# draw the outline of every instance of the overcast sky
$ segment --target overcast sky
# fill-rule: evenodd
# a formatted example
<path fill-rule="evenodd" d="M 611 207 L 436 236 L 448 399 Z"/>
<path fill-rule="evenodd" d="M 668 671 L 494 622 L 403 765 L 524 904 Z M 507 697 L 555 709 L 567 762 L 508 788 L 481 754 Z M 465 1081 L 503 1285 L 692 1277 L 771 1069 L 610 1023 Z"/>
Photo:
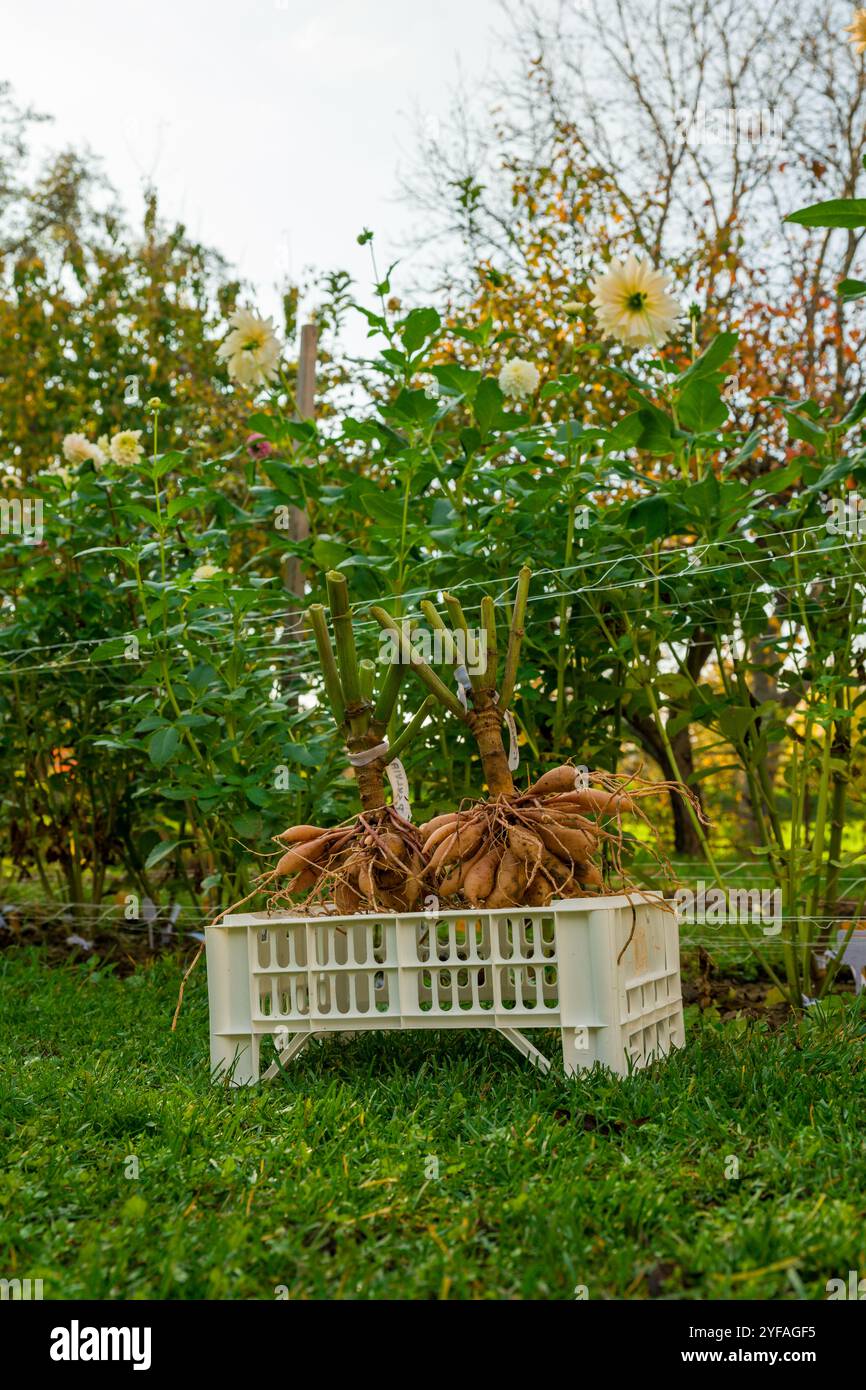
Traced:
<path fill-rule="evenodd" d="M 496 0 L 181 0 L 0 0 L 3 39 L 0 76 L 11 81 L 18 99 L 56 117 L 39 137 L 46 146 L 90 146 L 129 209 L 139 210 L 142 183 L 155 182 L 166 214 L 184 219 L 192 234 L 220 249 L 258 288 L 260 301 L 271 313 L 277 306 L 275 287 L 286 274 L 299 279 L 305 267 L 344 268 L 369 283 L 368 255 L 354 241 L 364 224 L 375 229 L 383 263 L 407 232 L 410 214 L 397 200 L 396 169 L 411 153 L 411 116 L 417 106 L 434 123 L 445 118 L 459 66 L 468 82 L 479 79 L 497 59 L 492 36 L 500 21 Z"/>

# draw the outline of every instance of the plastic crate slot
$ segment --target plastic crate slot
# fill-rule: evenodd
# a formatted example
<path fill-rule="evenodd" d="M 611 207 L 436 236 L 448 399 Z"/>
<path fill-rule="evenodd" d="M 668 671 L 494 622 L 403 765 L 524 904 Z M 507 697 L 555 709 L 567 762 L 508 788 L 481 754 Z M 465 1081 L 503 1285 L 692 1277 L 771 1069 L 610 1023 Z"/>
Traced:
<path fill-rule="evenodd" d="M 386 930 L 384 924 L 378 921 L 373 924 L 371 935 L 372 958 L 376 963 L 380 964 L 384 963 L 387 958 L 387 949 Z"/>
<path fill-rule="evenodd" d="M 328 962 L 328 926 L 316 924 L 312 929 L 314 945 L 314 958 L 313 962 L 315 966 L 325 966 Z"/>
<path fill-rule="evenodd" d="M 556 938 L 555 921 L 554 917 L 544 916 L 541 921 L 539 929 L 542 953 L 547 959 L 556 955 Z"/>
<path fill-rule="evenodd" d="M 520 954 L 523 959 L 533 959 L 537 953 L 537 945 L 535 933 L 531 919 L 525 918 L 518 923 L 518 937 L 520 949 Z"/>
<path fill-rule="evenodd" d="M 328 977 L 320 974 L 317 978 L 315 984 L 316 989 L 317 1011 L 323 1014 L 331 1012 L 331 1004 L 330 983 Z"/>
<path fill-rule="evenodd" d="M 474 958 L 478 960 L 490 960 L 492 953 L 492 945 L 489 921 L 484 921 L 479 918 L 473 924 L 471 932 Z"/>
<path fill-rule="evenodd" d="M 509 959 L 513 957 L 514 953 L 514 943 L 513 928 L 511 919 L 507 918 L 501 920 L 497 923 L 499 938 L 499 946 L 500 954 L 503 959 Z"/>

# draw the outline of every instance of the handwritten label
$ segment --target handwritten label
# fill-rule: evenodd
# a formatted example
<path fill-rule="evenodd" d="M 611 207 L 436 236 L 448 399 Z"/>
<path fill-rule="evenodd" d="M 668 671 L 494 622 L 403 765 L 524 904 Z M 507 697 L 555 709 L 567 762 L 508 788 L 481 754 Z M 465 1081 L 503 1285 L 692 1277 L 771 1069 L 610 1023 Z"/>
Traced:
<path fill-rule="evenodd" d="M 507 710 L 504 715 L 509 734 L 508 767 L 511 772 L 518 770 L 520 760 L 520 756 L 517 738 L 517 733 L 516 722 L 512 711 Z"/>
<path fill-rule="evenodd" d="M 406 820 L 411 821 L 412 817 L 409 796 L 409 787 L 408 778 L 404 766 L 398 757 L 388 763 L 385 770 L 391 787 L 394 807 L 398 814 Z"/>

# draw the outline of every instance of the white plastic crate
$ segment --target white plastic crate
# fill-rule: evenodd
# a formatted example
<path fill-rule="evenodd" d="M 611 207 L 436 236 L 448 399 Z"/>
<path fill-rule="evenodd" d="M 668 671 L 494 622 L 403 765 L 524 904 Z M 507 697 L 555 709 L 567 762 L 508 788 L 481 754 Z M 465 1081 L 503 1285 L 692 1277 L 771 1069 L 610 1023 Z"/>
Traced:
<path fill-rule="evenodd" d="M 282 1065 L 289 1061 L 315 1034 L 366 1030 L 495 1028 L 545 1072 L 551 1064 L 523 1034 L 528 1029 L 559 1028 L 566 1074 L 599 1061 L 622 1073 L 684 1044 L 677 919 L 658 897 L 637 895 L 563 900 L 542 908 L 314 918 L 261 913 L 232 915 L 206 930 L 212 1065 L 215 1075 L 227 1073 L 235 1086 L 260 1080 L 260 1044 L 264 1035 L 274 1035 Z M 277 1073 L 273 1063 L 264 1079 Z"/>
<path fill-rule="evenodd" d="M 272 1034 L 283 1066 L 316 1034 L 375 1029 L 497 1029 L 545 1073 L 551 1064 L 524 1035 L 524 1029 L 560 1029 L 566 1074 L 600 1061 L 621 1074 L 685 1044 L 677 916 L 649 894 L 628 897 L 571 899 L 541 908 L 505 908 L 492 911 L 341 917 L 302 917 L 254 912 L 228 917 L 207 930 L 207 984 L 210 1002 L 210 1057 L 215 1076 L 226 1073 L 236 1087 L 259 1081 L 261 1037 Z M 263 1079 L 278 1072 L 272 1064 Z"/>

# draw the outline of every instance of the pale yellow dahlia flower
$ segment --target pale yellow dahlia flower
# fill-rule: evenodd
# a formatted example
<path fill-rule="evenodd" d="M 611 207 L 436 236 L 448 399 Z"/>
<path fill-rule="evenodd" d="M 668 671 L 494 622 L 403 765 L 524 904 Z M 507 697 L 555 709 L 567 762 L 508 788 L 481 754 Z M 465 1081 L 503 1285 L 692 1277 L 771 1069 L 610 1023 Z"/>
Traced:
<path fill-rule="evenodd" d="M 856 54 L 863 54 L 866 49 L 866 9 L 861 8 L 855 11 L 851 25 L 846 27 L 845 32 L 851 35 L 849 42 L 854 46 Z"/>
<path fill-rule="evenodd" d="M 109 447 L 110 456 L 118 466 L 135 467 L 144 453 L 144 449 L 140 442 L 142 429 L 122 431 L 114 434 L 111 439 Z"/>
<path fill-rule="evenodd" d="M 631 252 L 624 261 L 614 259 L 605 272 L 591 281 L 592 301 L 600 326 L 608 334 L 631 348 L 649 344 L 660 346 L 672 332 L 681 308 L 668 292 L 668 278 Z"/>

